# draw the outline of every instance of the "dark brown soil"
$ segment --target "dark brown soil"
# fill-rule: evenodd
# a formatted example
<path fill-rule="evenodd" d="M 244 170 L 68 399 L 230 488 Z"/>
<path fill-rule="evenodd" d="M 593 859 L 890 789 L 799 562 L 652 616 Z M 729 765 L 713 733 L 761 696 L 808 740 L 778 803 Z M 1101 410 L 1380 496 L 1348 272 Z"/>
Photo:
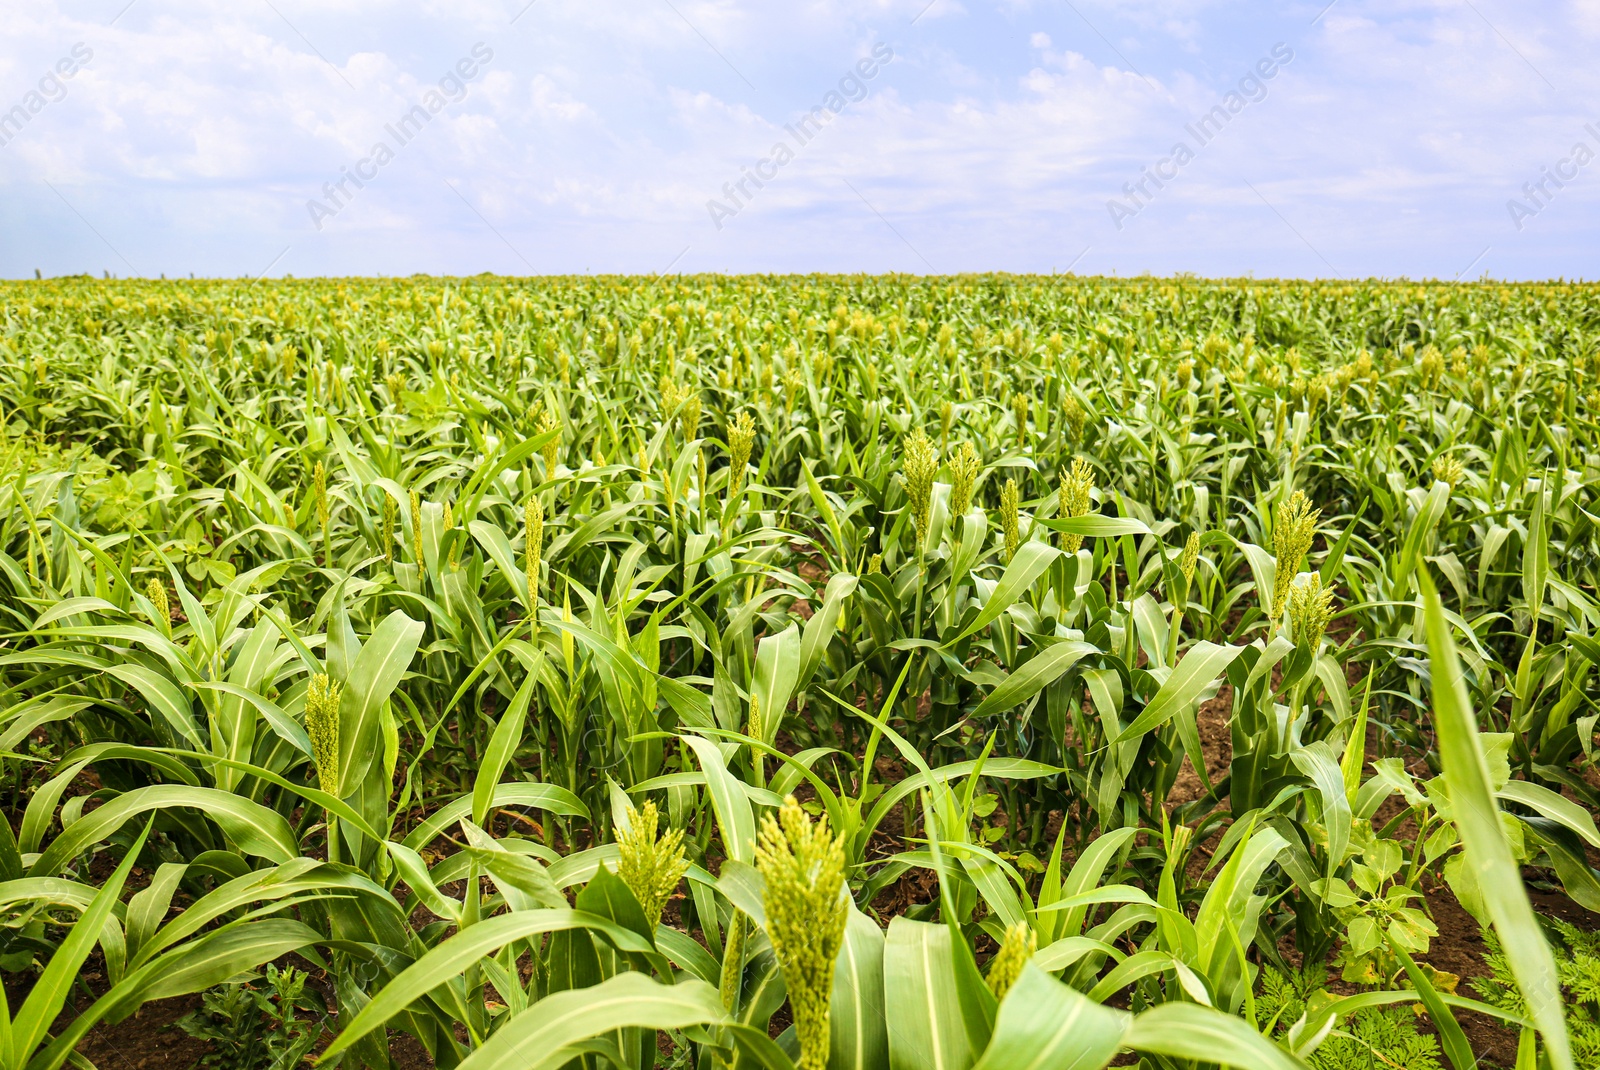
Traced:
<path fill-rule="evenodd" d="M 199 994 L 148 1002 L 134 1015 L 116 1024 L 101 1023 L 89 1031 L 76 1050 L 100 1070 L 187 1070 L 212 1049 L 208 1042 L 192 1037 L 175 1023 L 201 1005 Z M 53 1025 L 51 1035 L 57 1034 L 107 989 L 97 953 L 86 963 L 82 979 L 90 992 L 76 991 L 70 1011 L 64 1010 Z M 420 1043 L 406 1033 L 390 1032 L 390 1049 L 398 1070 L 433 1070 L 434 1063 Z M 5 976 L 5 997 L 15 1013 L 26 998 L 36 978 L 25 973 Z"/>
<path fill-rule="evenodd" d="M 1471 979 L 1488 975 L 1482 959 L 1485 949 L 1477 922 L 1462 908 L 1448 888 L 1442 886 L 1428 893 L 1427 906 L 1439 929 L 1439 935 L 1432 942 L 1425 960 L 1436 969 L 1455 974 L 1461 978 L 1459 994 L 1474 998 L 1479 995 L 1470 985 Z M 1463 1011 L 1456 1016 L 1476 1054 L 1503 1066 L 1512 1066 L 1516 1060 L 1517 1036 L 1489 1016 Z M 1543 905 L 1535 902 L 1536 908 L 1544 909 Z"/>
<path fill-rule="evenodd" d="M 132 1017 L 115 1025 L 102 1024 L 93 1029 L 77 1050 L 101 1070 L 149 1070 L 190 1067 L 209 1050 L 209 1044 L 191 1037 L 173 1024 L 200 1005 L 198 995 L 149 1003 Z M 82 999 L 79 1008 L 87 1007 L 89 1000 Z"/>
<path fill-rule="evenodd" d="M 1232 758 L 1230 715 L 1233 698 L 1233 688 L 1225 682 L 1215 697 L 1200 706 L 1197 719 L 1202 752 L 1205 758 L 1207 779 L 1214 785 L 1227 774 Z M 1200 798 L 1205 794 L 1201 781 L 1186 755 L 1174 786 L 1168 796 L 1169 807 L 1176 807 Z"/>
<path fill-rule="evenodd" d="M 1446 886 L 1428 891 L 1427 905 L 1440 931 L 1425 959 L 1437 969 L 1457 974 L 1463 979 L 1458 993 L 1471 998 L 1482 998 L 1471 986 L 1470 979 L 1488 975 L 1483 959 L 1485 949 L 1477 923 L 1460 905 Z M 1506 1068 L 1515 1065 L 1518 1035 L 1489 1016 L 1462 1011 L 1457 1016 L 1476 1054 Z M 1533 907 L 1539 914 L 1560 919 L 1580 928 L 1592 930 L 1600 926 L 1600 916 L 1584 909 L 1565 895 L 1529 888 L 1528 893 Z"/>
<path fill-rule="evenodd" d="M 150 1068 L 187 1068 L 206 1052 L 208 1046 L 172 1026 L 179 1019 L 199 1005 L 199 996 L 193 996 L 148 1003 L 133 1017 L 114 1025 L 100 1024 L 90 1031 L 77 1050 L 102 1070 L 146 1070 Z M 56 1035 L 107 989 L 97 952 L 85 965 L 79 979 L 91 990 L 86 993 L 79 986 L 69 1005 L 52 1025 L 51 1034 Z M 17 973 L 4 976 L 5 997 L 14 1015 L 21 1007 L 37 979 L 31 973 Z"/>

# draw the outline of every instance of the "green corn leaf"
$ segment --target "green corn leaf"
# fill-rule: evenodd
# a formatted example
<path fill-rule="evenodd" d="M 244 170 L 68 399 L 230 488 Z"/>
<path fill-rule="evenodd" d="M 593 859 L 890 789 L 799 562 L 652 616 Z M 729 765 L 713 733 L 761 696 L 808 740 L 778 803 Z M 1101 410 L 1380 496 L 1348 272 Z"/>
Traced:
<path fill-rule="evenodd" d="M 1449 485 L 1442 482 L 1435 482 L 1406 530 L 1405 540 L 1397 556 L 1392 559 L 1394 597 L 1404 597 L 1409 588 L 1410 577 L 1417 571 L 1423 545 L 1438 526 L 1448 508 L 1450 497 Z"/>
<path fill-rule="evenodd" d="M 1106 868 L 1137 834 L 1137 828 L 1130 826 L 1114 830 L 1095 839 L 1075 862 L 1050 904 L 1040 903 L 1040 911 L 1064 900 L 1086 894 L 1098 886 Z M 1077 936 L 1081 934 L 1088 907 L 1073 907 L 1054 931 L 1061 936 Z"/>
<path fill-rule="evenodd" d="M 678 1029 L 721 1022 L 727 1016 L 715 987 L 693 980 L 666 986 L 642 974 L 627 971 L 593 987 L 556 993 L 543 999 L 504 1024 L 480 1047 L 459 1064 L 459 1070 L 544 1070 L 566 1063 L 572 1046 L 621 1028 Z"/>
<path fill-rule="evenodd" d="M 650 950 L 649 944 L 638 935 L 599 916 L 575 910 L 545 910 L 510 913 L 483 920 L 448 939 L 424 954 L 378 991 L 355 1018 L 348 1023 L 321 1056 L 326 1060 L 353 1045 L 360 1037 L 392 1020 L 410 1005 L 503 946 L 517 940 L 560 931 L 583 929 L 604 933 L 617 947 L 642 952 Z"/>
<path fill-rule="evenodd" d="M 148 886 L 133 895 L 129 902 L 125 918 L 127 951 L 130 959 L 136 959 L 141 948 L 157 930 L 165 917 L 187 867 L 179 863 L 163 863 Z"/>
<path fill-rule="evenodd" d="M 1589 866 L 1584 846 L 1570 831 L 1545 818 L 1537 817 L 1521 817 L 1523 835 L 1530 845 L 1544 852 L 1569 897 L 1588 910 L 1600 912 L 1600 873 Z"/>
<path fill-rule="evenodd" d="M 493 877 L 513 910 L 563 907 L 567 901 L 543 864 L 529 855 L 507 849 L 475 827 L 469 827 L 468 833 L 474 844 L 465 850 L 474 861 Z"/>
<path fill-rule="evenodd" d="M 1123 1042 L 1137 1051 L 1247 1070 L 1305 1070 L 1304 1064 L 1257 1032 L 1241 1018 L 1192 1003 L 1170 1002 L 1153 1008 L 1136 1016 Z"/>
<path fill-rule="evenodd" d="M 846 545 L 843 529 L 828 497 L 814 475 L 813 465 L 809 459 L 802 459 L 801 471 L 805 478 L 807 490 L 815 507 L 827 526 L 832 546 L 836 550 L 842 550 Z"/>
<path fill-rule="evenodd" d="M 1240 653 L 1243 647 L 1215 644 L 1205 641 L 1198 641 L 1192 645 L 1139 715 L 1107 743 L 1114 744 L 1131 739 L 1136 739 L 1166 723 L 1181 709 L 1199 701 L 1200 696 Z"/>
<path fill-rule="evenodd" d="M 1008 609 L 1019 601 L 1060 555 L 1060 551 L 1043 542 L 1027 541 L 1021 545 L 977 617 L 958 634 L 944 643 L 948 647 L 986 628 Z"/>
<path fill-rule="evenodd" d="M 1527 781 L 1513 780 L 1506 783 L 1496 794 L 1499 799 L 1527 806 L 1547 818 L 1569 829 L 1594 847 L 1600 848 L 1600 833 L 1591 814 L 1581 805 L 1544 786 Z"/>
<path fill-rule="evenodd" d="M 286 862 L 300 853 L 290 825 L 279 813 L 227 791 L 184 785 L 156 785 L 134 790 L 114 798 L 72 824 L 57 837 L 28 871 L 35 876 L 55 875 L 86 848 L 109 837 L 129 819 L 141 813 L 164 808 L 193 807 L 217 824 L 242 851 L 275 862 Z"/>
<path fill-rule="evenodd" d="M 965 1032 L 969 1050 L 975 1054 L 986 1048 L 991 1038 L 997 1011 L 997 1002 L 979 970 L 969 942 L 959 923 L 960 911 L 955 893 L 959 886 L 946 862 L 939 836 L 930 836 L 927 842 L 929 861 L 937 876 L 940 890 L 940 911 L 949 935 L 948 960 L 959 1008 L 961 1025 Z M 922 799 L 924 827 L 929 830 L 938 828 L 929 793 L 924 792 Z M 1004 924 L 1012 924 L 1012 918 L 1002 918 Z"/>
<path fill-rule="evenodd" d="M 41 631 L 58 620 L 66 619 L 77 615 L 104 612 L 120 616 L 121 610 L 115 604 L 94 596 L 78 596 L 64 599 L 40 613 L 29 629 L 36 632 Z"/>
<path fill-rule="evenodd" d="M 1158 976 L 1174 970 L 1180 964 L 1170 952 L 1152 949 L 1130 955 L 1102 977 L 1088 993 L 1088 999 L 1097 1003 L 1104 1001 L 1131 984 L 1145 977 Z"/>
<path fill-rule="evenodd" d="M 130 960 L 130 966 L 141 967 L 165 950 L 205 930 L 210 924 L 227 915 L 249 910 L 251 904 L 282 902 L 302 896 L 328 894 L 344 899 L 362 899 L 364 908 L 373 916 L 383 913 L 399 914 L 399 906 L 388 893 L 365 876 L 345 868 L 328 866 L 314 859 L 299 857 L 279 866 L 245 871 L 240 875 L 221 884 L 180 912 L 148 937 Z M 204 870 L 204 856 L 190 865 L 191 870 Z"/>
<path fill-rule="evenodd" d="M 824 591 L 822 605 L 805 624 L 800 655 L 800 664 L 795 683 L 795 689 L 803 690 L 815 675 L 830 642 L 838 631 L 840 619 L 846 604 L 859 585 L 859 580 L 852 574 L 841 572 L 830 577 Z"/>
<path fill-rule="evenodd" d="M 1114 946 L 1103 941 L 1083 936 L 1072 936 L 1060 939 L 1037 951 L 1033 957 L 1033 962 L 1041 969 L 1049 973 L 1056 973 L 1076 963 L 1088 955 L 1098 953 L 1119 962 L 1125 957 L 1124 953 Z"/>
<path fill-rule="evenodd" d="M 144 1003 L 203 991 L 290 953 L 299 951 L 323 940 L 316 931 L 297 921 L 285 918 L 262 918 L 214 931 L 167 951 L 147 963 L 102 998 L 104 1018 L 115 1022 Z"/>
<path fill-rule="evenodd" d="M 1244 839 L 1234 850 L 1207 892 L 1196 915 L 1195 924 L 1199 954 L 1198 966 L 1221 996 L 1224 984 L 1238 980 L 1239 961 L 1229 930 L 1235 933 L 1240 944 L 1250 946 L 1263 902 L 1255 896 L 1255 890 L 1267 867 L 1272 864 L 1288 843 L 1274 828 L 1259 828 L 1247 833 Z"/>
<path fill-rule="evenodd" d="M 194 760 L 222 769 L 244 772 L 299 796 L 327 810 L 333 815 L 349 823 L 351 827 L 370 837 L 382 838 L 362 815 L 347 802 L 311 786 L 303 784 L 297 784 L 263 767 L 246 762 L 239 762 L 207 755 L 195 755 Z M 119 756 L 113 752 L 102 751 L 100 756 L 108 758 Z M 171 751 L 170 754 L 185 754 L 181 751 Z"/>
<path fill-rule="evenodd" d="M 1545 498 L 1547 491 L 1547 480 L 1541 480 L 1530 513 L 1522 563 L 1523 592 L 1527 610 L 1535 617 L 1542 607 L 1549 577 L 1549 543 L 1545 510 Z"/>
<path fill-rule="evenodd" d="M 1136 903 L 1154 907 L 1158 904 L 1146 892 L 1131 885 L 1113 884 L 1094 887 L 1080 893 L 1063 896 L 1050 904 L 1038 908 L 1039 913 L 1062 910 L 1074 910 L 1081 907 L 1109 903 Z"/>
<path fill-rule="evenodd" d="M 888 1036 L 884 997 L 884 934 L 872 920 L 864 915 L 852 904 L 841 949 L 835 965 L 829 1020 L 831 1036 L 829 1070 L 875 1070 L 888 1064 Z"/>
<path fill-rule="evenodd" d="M 1319 572 L 1324 587 L 1335 587 L 1345 562 L 1345 556 L 1356 525 L 1354 519 L 1346 527 L 1335 544 L 1331 547 Z M 1364 499 L 1351 516 L 1358 518 L 1364 514 L 1371 497 Z"/>
<path fill-rule="evenodd" d="M 521 604 L 527 605 L 527 575 L 525 569 L 518 563 L 518 559 L 504 531 L 499 527 L 480 520 L 473 520 L 468 524 L 469 531 L 493 562 Z"/>
<path fill-rule="evenodd" d="M 18 845 L 21 852 L 28 853 L 37 852 L 45 834 L 54 819 L 57 805 L 62 795 L 82 770 L 89 765 L 90 757 L 77 752 L 74 760 L 60 762 L 60 771 L 48 781 L 36 788 L 25 810 L 18 837 Z"/>
<path fill-rule="evenodd" d="M 670 961 L 693 977 L 712 985 L 720 984 L 721 964 L 695 939 L 675 929 L 662 925 L 657 928 L 655 936 L 656 945 Z"/>
<path fill-rule="evenodd" d="M 1060 677 L 1083 658 L 1100 653 L 1098 648 L 1089 643 L 1064 641 L 1052 645 L 1032 658 L 995 688 L 971 714 L 974 719 L 981 719 L 1014 707 L 1026 701 Z"/>
<path fill-rule="evenodd" d="M 875 828 L 897 803 L 912 794 L 932 785 L 947 785 L 953 781 L 972 774 L 980 768 L 977 761 L 964 761 L 921 771 L 898 782 L 879 796 L 866 822 L 868 828 Z M 1017 780 L 1039 779 L 1057 775 L 1061 770 L 1057 767 L 1028 759 L 1006 758 L 990 758 L 981 765 L 983 776 L 996 779 Z"/>
<path fill-rule="evenodd" d="M 206 744 L 194 717 L 192 701 L 171 678 L 147 666 L 133 663 L 107 665 L 105 671 L 138 691 L 178 737 L 186 741 L 196 750 L 206 750 Z"/>
<path fill-rule="evenodd" d="M 727 856 L 734 861 L 749 862 L 753 860 L 756 825 L 753 809 L 741 785 L 729 771 L 722 753 L 715 742 L 700 736 L 686 735 L 680 737 L 694 752 L 706 777 L 707 788 L 722 836 Z"/>
<path fill-rule="evenodd" d="M 1432 983 L 1403 947 L 1399 946 L 1386 931 L 1383 937 L 1390 950 L 1401 963 L 1412 985 L 1422 1000 L 1442 1040 L 1443 1049 L 1454 1070 L 1476 1070 L 1477 1062 L 1465 1033 Z"/>
<path fill-rule="evenodd" d="M 124 885 L 142 850 L 152 826 L 151 821 L 139 835 L 111 876 L 96 894 L 50 959 L 11 1023 L 9 1052 L 6 1059 L 8 1067 L 23 1067 L 27 1064 L 69 997 L 80 968 L 91 952 L 107 920 L 111 918 Z"/>
<path fill-rule="evenodd" d="M 506 766 L 522 741 L 524 724 L 536 683 L 536 674 L 530 672 L 516 693 L 490 738 L 489 746 L 484 754 L 474 782 L 473 799 L 473 822 L 480 826 L 485 823 L 492 803 L 494 791 Z"/>
<path fill-rule="evenodd" d="M 993 1036 L 975 1070 L 1098 1070 L 1109 1062 L 1121 1047 L 1132 1020 L 1127 1013 L 1104 1007 L 1051 977 L 1033 964 L 1028 964 L 1001 1004 Z"/>
<path fill-rule="evenodd" d="M 1573 1070 L 1555 962 L 1534 914 L 1519 871 L 1504 837 L 1474 713 L 1464 683 L 1458 653 L 1436 591 L 1425 571 L 1417 573 L 1422 592 L 1433 686 L 1434 715 L 1440 756 L 1455 818 L 1465 849 L 1465 863 L 1474 878 L 1530 1012 L 1544 1038 L 1555 1070 Z"/>
<path fill-rule="evenodd" d="M 488 809 L 504 809 L 516 807 L 528 807 L 563 816 L 589 818 L 590 810 L 575 794 L 560 785 L 524 782 L 513 782 L 494 785 Z M 472 813 L 472 796 L 462 796 L 443 806 L 418 825 L 403 841 L 407 847 L 419 851 L 430 843 L 446 828 Z"/>
<path fill-rule="evenodd" d="M 1325 876 L 1332 877 L 1343 862 L 1349 842 L 1353 815 L 1343 771 L 1336 760 L 1327 741 L 1320 740 L 1292 751 L 1290 757 L 1297 769 L 1310 780 L 1321 796 L 1323 811 L 1323 825 L 1327 833 L 1327 859 Z"/>
<path fill-rule="evenodd" d="M 379 624 L 356 657 L 344 686 L 340 706 L 339 797 L 348 797 L 367 776 L 377 752 L 381 710 L 408 669 L 424 634 L 424 625 L 396 609 Z"/>
<path fill-rule="evenodd" d="M 307 757 L 312 757 L 312 747 L 305 730 L 276 704 L 256 692 L 231 683 L 195 680 L 189 686 L 203 690 L 213 690 L 232 697 L 251 706 L 267 721 L 270 728 L 281 738 Z M 249 756 L 236 754 L 236 758 Z"/>
<path fill-rule="evenodd" d="M 968 1043 L 954 969 L 950 929 L 946 926 L 914 921 L 898 916 L 890 922 L 883 958 L 884 1000 L 887 1021 L 894 1024 L 888 1035 L 890 1070 L 964 1070 L 973 1065 L 974 1055 Z"/>
<path fill-rule="evenodd" d="M 1115 537 L 1153 534 L 1148 525 L 1134 517 L 1116 517 L 1097 514 L 1091 514 L 1074 517 L 1054 518 L 1036 517 L 1033 523 L 1055 531 L 1087 537 Z"/>
<path fill-rule="evenodd" d="M 1351 727 L 1340 765 L 1347 798 L 1353 807 L 1361 785 L 1361 777 L 1365 762 L 1367 729 L 1373 680 L 1376 674 L 1376 666 L 1369 670 L 1361 706 Z"/>
<path fill-rule="evenodd" d="M 1271 552 L 1260 546 L 1235 539 L 1235 545 L 1244 553 L 1255 581 L 1257 601 L 1264 615 L 1270 613 L 1270 604 L 1276 581 L 1276 560 Z"/>
<path fill-rule="evenodd" d="M 724 863 L 716 882 L 717 889 L 738 909 L 755 921 L 757 926 L 764 929 L 766 925 L 765 900 L 765 881 L 760 872 L 752 865 L 734 859 Z"/>
<path fill-rule="evenodd" d="M 420 855 L 401 844 L 387 843 L 385 847 L 394 863 L 397 873 L 419 902 L 435 915 L 459 927 L 462 920 L 462 902 L 448 896 L 437 887 Z"/>
<path fill-rule="evenodd" d="M 757 644 L 754 678 L 751 687 L 752 697 L 759 702 L 763 742 L 770 744 L 775 740 L 801 673 L 802 638 L 798 625 L 792 624 L 777 634 L 763 637 Z"/>

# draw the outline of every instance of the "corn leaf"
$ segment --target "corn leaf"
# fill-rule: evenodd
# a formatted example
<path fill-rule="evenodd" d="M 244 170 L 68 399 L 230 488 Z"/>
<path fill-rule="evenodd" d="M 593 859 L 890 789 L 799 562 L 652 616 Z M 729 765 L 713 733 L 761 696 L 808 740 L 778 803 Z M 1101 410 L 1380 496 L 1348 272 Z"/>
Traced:
<path fill-rule="evenodd" d="M 1474 713 L 1464 684 L 1458 652 L 1433 584 L 1424 571 L 1417 573 L 1422 592 L 1433 688 L 1434 716 L 1440 756 L 1454 816 L 1465 850 L 1465 859 L 1500 938 L 1511 970 L 1544 1040 L 1555 1070 L 1573 1070 L 1555 962 L 1533 912 L 1519 871 L 1504 836 Z"/>

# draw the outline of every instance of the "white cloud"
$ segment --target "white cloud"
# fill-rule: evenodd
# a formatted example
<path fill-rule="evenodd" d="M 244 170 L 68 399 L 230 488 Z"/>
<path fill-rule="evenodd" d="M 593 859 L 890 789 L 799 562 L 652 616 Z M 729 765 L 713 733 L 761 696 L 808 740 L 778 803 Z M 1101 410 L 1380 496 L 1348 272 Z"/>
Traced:
<path fill-rule="evenodd" d="M 95 49 L 93 63 L 0 154 L 0 222 L 12 236 L 0 250 L 0 274 L 29 274 L 37 262 L 109 255 L 42 183 L 50 180 L 83 212 L 171 274 L 189 257 L 265 259 L 288 243 L 297 250 L 277 270 L 526 270 L 443 183 L 449 181 L 542 268 L 652 269 L 689 244 L 682 268 L 903 267 L 1046 269 L 1094 246 L 1080 269 L 1323 271 L 1296 235 L 1243 184 L 1247 180 L 1337 265 L 1369 274 L 1442 272 L 1462 245 L 1504 242 L 1506 270 L 1570 275 L 1593 269 L 1573 241 L 1593 237 L 1600 173 L 1584 173 L 1527 233 L 1507 228 L 1503 202 L 1584 136 L 1581 101 L 1599 99 L 1600 77 L 1586 59 L 1600 22 L 1596 0 L 1539 11 L 1483 0 L 1481 10 L 1427 0 L 1342 0 L 1317 23 L 1209 2 L 1082 2 L 1082 19 L 1060 5 L 1020 2 L 990 10 L 922 0 L 812 0 L 788 9 L 706 0 L 615 7 L 577 0 L 540 0 L 509 26 L 525 0 L 278 2 L 292 29 L 266 9 L 210 0 L 146 1 L 110 29 L 41 1 L 12 16 L 0 48 L 0 106 L 9 107 L 77 39 Z M 1277 40 L 1290 40 L 1296 56 L 1253 103 L 1120 233 L 1110 225 L 1104 204 L 1170 148 Z M 494 51 L 462 101 L 445 109 L 321 233 L 310 230 L 304 203 L 356 162 L 479 40 Z M 878 41 L 896 53 L 854 101 L 719 233 L 708 223 L 704 202 L 764 155 Z M 920 249 L 914 257 L 850 186 Z"/>
<path fill-rule="evenodd" d="M 574 122 L 580 119 L 593 117 L 593 113 L 589 107 L 561 89 L 547 75 L 537 74 L 531 80 L 531 101 L 536 114 L 541 117 L 564 122 Z"/>

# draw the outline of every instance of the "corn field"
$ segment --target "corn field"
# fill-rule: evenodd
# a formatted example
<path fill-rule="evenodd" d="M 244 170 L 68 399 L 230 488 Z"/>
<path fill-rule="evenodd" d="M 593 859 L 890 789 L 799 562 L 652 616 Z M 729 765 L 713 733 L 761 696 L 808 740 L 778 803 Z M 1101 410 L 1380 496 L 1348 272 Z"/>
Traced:
<path fill-rule="evenodd" d="M 78 1045 L 160 1001 L 259 983 L 269 964 L 303 971 L 315 1010 L 275 1064 L 391 1068 L 406 1049 L 443 1068 L 922 1070 L 1453 1067 L 1491 1065 L 1465 1021 L 1504 1031 L 1518 1070 L 1600 1065 L 1600 1040 L 1528 890 L 1600 912 L 1595 666 L 1600 665 L 1600 318 L 1589 286 L 867 276 L 0 283 L 0 710 L 1 1069 L 87 1066 Z M 1452 897 L 1494 940 L 1511 984 L 1498 1002 L 1430 962 L 1439 897 Z M 1426 1063 L 1362 1047 L 1356 1024 L 1391 1007 L 1418 1023 Z"/>

